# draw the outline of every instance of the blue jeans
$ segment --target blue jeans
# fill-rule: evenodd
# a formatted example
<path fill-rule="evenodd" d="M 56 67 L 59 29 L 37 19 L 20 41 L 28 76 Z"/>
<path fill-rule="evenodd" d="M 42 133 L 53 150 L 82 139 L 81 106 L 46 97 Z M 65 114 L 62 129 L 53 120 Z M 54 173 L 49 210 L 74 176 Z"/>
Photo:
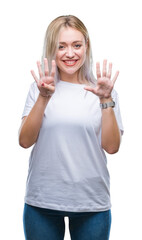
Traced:
<path fill-rule="evenodd" d="M 65 224 L 64 217 L 68 216 L 69 220 L 69 229 L 71 240 L 108 240 L 110 231 L 111 221 L 111 212 L 110 210 L 102 212 L 69 212 L 54 210 L 35 207 L 25 204 L 24 208 L 23 219 L 25 238 L 27 240 L 63 240 L 65 232 Z"/>

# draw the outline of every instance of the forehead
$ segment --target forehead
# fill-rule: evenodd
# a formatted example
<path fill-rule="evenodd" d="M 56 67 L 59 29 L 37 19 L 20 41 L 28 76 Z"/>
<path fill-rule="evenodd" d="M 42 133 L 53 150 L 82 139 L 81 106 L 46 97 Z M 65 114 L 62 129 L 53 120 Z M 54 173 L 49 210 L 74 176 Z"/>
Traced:
<path fill-rule="evenodd" d="M 68 42 L 81 41 L 85 41 L 85 39 L 82 33 L 76 29 L 69 27 L 64 27 L 62 28 L 61 29 L 59 35 L 59 42 Z"/>

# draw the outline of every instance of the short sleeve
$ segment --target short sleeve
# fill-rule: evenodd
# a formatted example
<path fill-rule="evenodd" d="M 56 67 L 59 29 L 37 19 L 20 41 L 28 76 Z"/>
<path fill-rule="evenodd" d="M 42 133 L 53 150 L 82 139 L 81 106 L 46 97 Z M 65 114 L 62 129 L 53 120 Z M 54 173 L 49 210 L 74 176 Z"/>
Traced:
<path fill-rule="evenodd" d="M 122 121 L 120 109 L 119 104 L 119 98 L 118 94 L 114 89 L 112 92 L 112 97 L 115 103 L 114 112 L 116 117 L 117 123 L 121 132 L 121 135 L 123 135 L 124 130 Z"/>
<path fill-rule="evenodd" d="M 22 115 L 22 118 L 26 116 L 28 116 L 28 115 L 33 107 L 37 99 L 39 91 L 35 82 L 31 84 L 26 100 L 24 108 Z"/>

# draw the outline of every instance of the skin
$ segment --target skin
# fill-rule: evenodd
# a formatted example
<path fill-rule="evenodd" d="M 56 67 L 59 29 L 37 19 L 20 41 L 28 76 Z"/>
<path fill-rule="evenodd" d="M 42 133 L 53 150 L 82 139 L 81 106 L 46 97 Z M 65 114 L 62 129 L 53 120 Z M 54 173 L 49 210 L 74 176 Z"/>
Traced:
<path fill-rule="evenodd" d="M 87 44 L 82 33 L 75 29 L 69 27 L 67 28 L 62 28 L 59 35 L 59 46 L 56 55 L 56 63 L 53 59 L 51 73 L 49 76 L 48 63 L 47 59 L 44 60 L 45 73 L 42 72 L 41 65 L 38 60 L 37 65 L 39 76 L 38 78 L 32 69 L 31 73 L 37 84 L 39 91 L 39 95 L 37 100 L 34 106 L 28 116 L 24 117 L 19 131 L 19 143 L 22 147 L 27 148 L 33 145 L 36 141 L 38 137 L 44 114 L 44 111 L 53 94 L 55 90 L 55 83 L 54 81 L 56 66 L 58 67 L 60 75 L 60 79 L 63 81 L 67 81 L 73 83 L 79 84 L 78 77 L 79 70 L 85 61 L 86 55 Z M 102 110 L 102 134 L 101 138 L 102 142 L 102 148 L 107 152 L 111 154 L 115 153 L 119 150 L 120 142 L 120 133 L 115 116 L 113 109 L 111 107 Z M 84 89 L 91 92 L 99 97 L 101 103 L 108 102 L 112 101 L 111 94 L 114 85 L 119 73 L 118 70 L 111 81 L 112 67 L 112 63 L 110 63 L 107 71 L 107 60 L 103 60 L 103 65 L 102 74 L 100 68 L 100 63 L 98 62 L 96 63 L 96 67 L 97 83 L 96 87 L 86 86 L 85 85 Z M 85 79 L 82 80 L 86 83 Z"/>
<path fill-rule="evenodd" d="M 56 56 L 56 63 L 59 69 L 60 74 L 60 78 L 61 80 L 70 82 L 75 83 L 79 83 L 78 80 L 78 71 L 80 68 L 84 63 L 86 56 L 87 43 L 85 41 L 84 37 L 81 32 L 80 32 L 75 29 L 71 28 L 67 27 L 69 28 L 62 28 L 59 35 L 59 45 L 58 50 Z"/>
<path fill-rule="evenodd" d="M 33 70 L 31 70 L 31 73 L 37 84 L 39 91 L 39 95 L 29 115 L 23 118 L 21 126 L 19 130 L 19 144 L 24 148 L 28 148 L 33 145 L 36 141 L 38 137 L 44 114 L 45 109 L 51 97 L 55 90 L 55 85 L 54 81 L 55 73 L 55 65 L 56 67 L 55 61 L 52 61 L 52 68 L 51 73 L 49 76 L 49 72 L 47 59 L 44 59 L 45 72 L 44 75 L 41 68 L 41 64 L 38 60 L 37 65 L 39 75 L 39 79 Z"/>
<path fill-rule="evenodd" d="M 121 138 L 120 130 L 119 130 L 114 112 L 113 108 L 109 107 L 110 108 L 102 109 L 102 134 L 101 138 L 102 142 L 102 148 L 108 153 L 112 154 L 118 152 L 120 146 Z M 97 84 L 95 88 L 88 86 L 84 88 L 89 91 L 90 91 L 98 96 L 100 100 L 100 103 L 110 102 L 112 101 L 111 94 L 113 88 L 116 80 L 119 74 L 119 71 L 116 72 L 115 75 L 111 81 L 112 67 L 112 63 L 109 64 L 108 71 L 107 70 L 107 60 L 103 60 L 103 65 L 102 74 L 100 68 L 100 64 L 98 61 L 96 64 L 96 68 Z"/>

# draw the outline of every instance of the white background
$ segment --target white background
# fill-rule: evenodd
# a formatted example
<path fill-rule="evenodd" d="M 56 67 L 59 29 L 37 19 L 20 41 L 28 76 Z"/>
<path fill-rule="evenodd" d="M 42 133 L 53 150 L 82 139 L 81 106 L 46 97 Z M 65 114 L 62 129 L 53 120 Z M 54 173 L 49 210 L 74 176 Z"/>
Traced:
<path fill-rule="evenodd" d="M 0 219 L 1 223 L 0 238 L 4 240 L 15 239 L 24 240 L 22 218 L 24 202 L 25 186 L 28 168 L 28 160 L 31 149 L 22 149 L 18 144 L 18 129 L 20 125 L 22 112 L 29 87 L 33 80 L 29 70 L 36 69 L 36 61 L 41 59 L 44 35 L 48 25 L 55 17 L 65 14 L 73 14 L 80 18 L 85 24 L 89 31 L 93 49 L 94 65 L 96 61 L 102 62 L 104 57 L 113 62 L 113 71 L 120 70 L 120 74 L 115 86 L 115 88 L 119 94 L 121 111 L 125 132 L 119 153 L 114 155 L 108 156 L 108 163 L 111 179 L 112 219 L 112 227 L 110 240 L 142 239 L 141 225 L 142 205 L 141 184 L 142 186 L 142 161 L 141 152 L 142 116 L 141 112 L 142 64 L 142 39 L 141 28 L 142 18 L 140 1 L 122 0 L 96 0 L 88 1 L 76 0 L 68 1 L 62 0 L 58 1 L 39 0 L 41 1 L 31 0 L 4 0 L 0 7 L 0 95 L 0 145 L 1 149 L 0 166 Z M 66 226 L 66 234 L 65 240 L 70 239 L 68 229 Z M 66 219 L 66 225 L 68 224 L 68 219 Z"/>

